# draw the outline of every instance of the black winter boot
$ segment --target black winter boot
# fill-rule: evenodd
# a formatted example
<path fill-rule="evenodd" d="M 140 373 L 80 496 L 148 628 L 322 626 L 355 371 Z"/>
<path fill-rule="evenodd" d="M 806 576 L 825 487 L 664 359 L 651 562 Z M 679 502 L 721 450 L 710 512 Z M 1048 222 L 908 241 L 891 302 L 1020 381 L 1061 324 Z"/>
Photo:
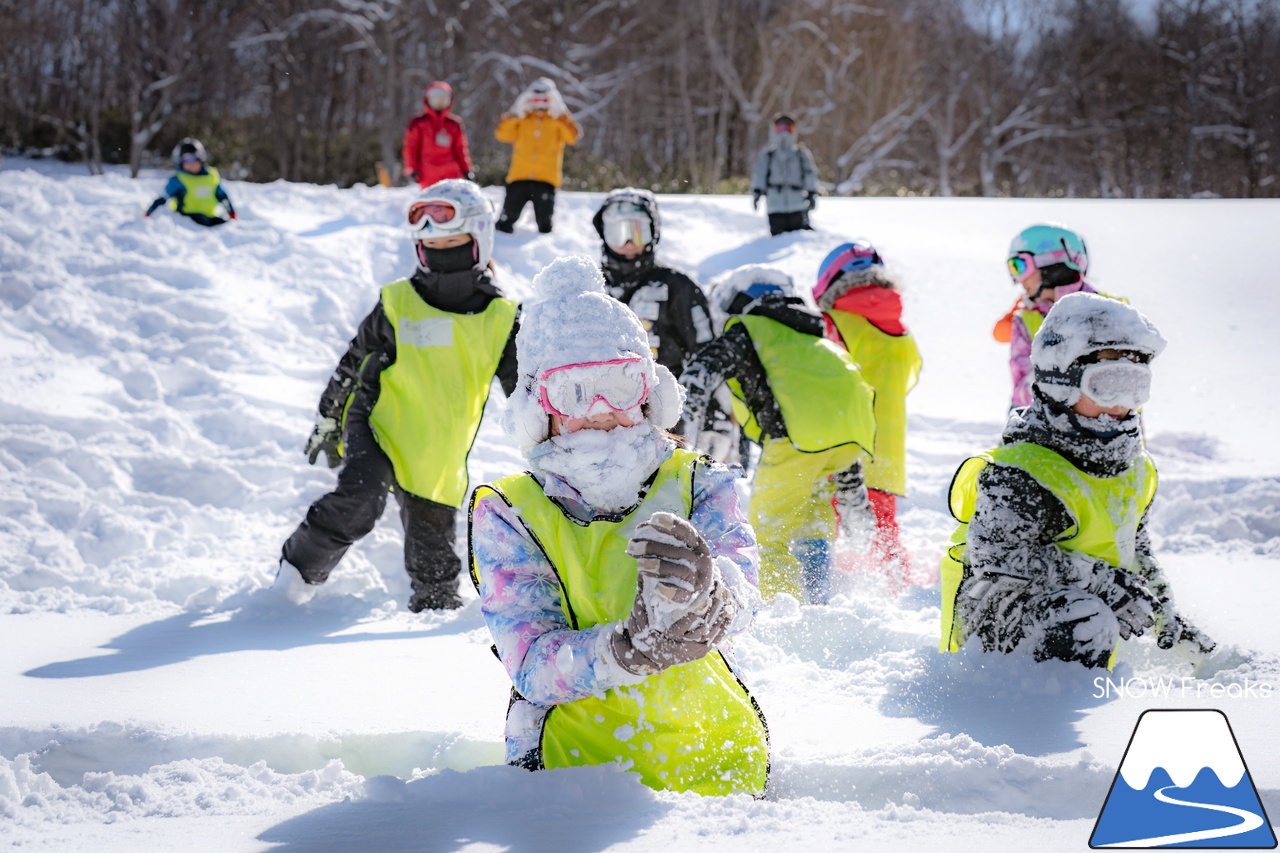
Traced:
<path fill-rule="evenodd" d="M 450 581 L 431 583 L 421 583 L 413 581 L 413 592 L 408 602 L 408 609 L 412 612 L 417 613 L 429 609 L 458 609 L 463 605 L 457 590 L 457 578 Z"/>

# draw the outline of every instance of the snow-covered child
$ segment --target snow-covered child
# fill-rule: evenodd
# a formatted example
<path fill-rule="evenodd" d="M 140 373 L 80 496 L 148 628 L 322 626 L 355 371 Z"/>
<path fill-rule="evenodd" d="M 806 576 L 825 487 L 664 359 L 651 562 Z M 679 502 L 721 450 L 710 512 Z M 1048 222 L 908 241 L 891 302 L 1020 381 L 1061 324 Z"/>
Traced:
<path fill-rule="evenodd" d="M 680 447 L 665 433 L 680 417 L 683 393 L 671 373 L 653 360 L 644 329 L 631 311 L 604 292 L 604 280 L 591 260 L 561 257 L 537 274 L 517 339 L 520 380 L 503 422 L 529 463 L 529 470 L 477 488 L 472 499 L 469 534 L 472 574 L 497 651 L 514 687 L 506 724 L 506 761 L 530 769 L 617 763 L 636 772 L 652 788 L 718 794 L 763 792 L 769 763 L 766 725 L 754 701 L 727 663 L 728 639 L 749 627 L 758 607 L 755 538 L 739 507 L 731 470 Z"/>
<path fill-rule="evenodd" d="M 1177 613 L 1167 581 L 1153 554 L 1147 521 L 1157 485 L 1155 466 L 1144 448 L 1139 410 L 1149 397 L 1152 361 L 1166 347 L 1162 335 L 1139 311 L 1124 303 L 1097 295 L 1077 293 L 1058 299 L 1033 341 L 1032 404 L 1012 411 L 999 447 L 962 463 L 950 488 L 950 509 L 961 523 L 942 562 L 942 650 L 956 651 L 972 637 L 987 651 L 1030 653 L 1036 660 L 1061 659 L 1095 667 L 1110 666 L 1119 641 L 1153 630 L 1160 648 L 1180 646 L 1194 655 L 1210 652 L 1214 644 Z"/>
<path fill-rule="evenodd" d="M 1014 305 L 994 326 L 993 336 L 997 342 L 1010 344 L 1010 368 L 1013 386 L 1011 407 L 1027 406 L 1032 402 L 1031 341 L 1056 300 L 1075 292 L 1093 293 L 1097 292 L 1085 279 L 1090 261 L 1084 240 L 1078 233 L 1058 223 L 1041 223 L 1029 226 L 1013 238 L 1008 251 L 1007 268 L 1010 276 L 1023 290 Z"/>
<path fill-rule="evenodd" d="M 316 426 L 305 448 L 313 465 L 323 451 L 331 468 L 344 461 L 335 490 L 317 500 L 283 547 L 278 585 L 292 598 L 307 597 L 308 585 L 322 584 L 353 542 L 370 533 L 383 511 L 389 491 L 396 496 L 405 533 L 404 557 L 413 592 L 407 605 L 411 611 L 460 607 L 457 585 L 461 564 L 454 551 L 456 512 L 467 492 L 467 460 L 495 374 L 509 395 L 516 383 L 515 332 L 517 306 L 495 285 L 490 260 L 493 244 L 493 209 L 476 184 L 455 178 L 421 190 L 408 209 L 406 225 L 414 246 L 418 267 L 410 277 L 385 286 L 373 311 L 364 319 L 321 398 Z"/>
<path fill-rule="evenodd" d="M 762 447 L 752 486 L 751 517 L 760 547 L 760 588 L 767 598 L 784 592 L 802 601 L 825 604 L 831 593 L 831 545 L 838 533 L 864 547 L 873 527 L 858 455 L 875 444 L 872 394 L 847 351 L 823 336 L 823 319 L 803 302 L 787 272 L 767 266 L 751 265 L 732 271 L 712 285 L 712 308 L 724 317 L 723 334 L 695 353 L 680 380 L 688 390 L 686 414 L 691 439 L 704 424 L 711 399 L 723 383 L 731 390 L 732 408 L 745 436 Z"/>
<path fill-rule="evenodd" d="M 238 217 L 221 182 L 218 169 L 207 165 L 207 155 L 203 144 L 197 139 L 185 138 L 173 150 L 171 157 L 177 170 L 167 183 L 164 194 L 154 200 L 143 215 L 149 218 L 152 213 L 167 202 L 171 209 L 203 226 L 216 226 Z"/>
<path fill-rule="evenodd" d="M 909 555 L 901 543 L 896 514 L 898 496 L 906 497 L 906 396 L 917 381 L 922 361 L 915 339 L 902 321 L 902 302 L 899 278 L 887 268 L 881 256 L 868 241 L 859 240 L 837 246 L 822 262 L 812 294 L 823 315 L 825 336 L 845 347 L 859 367 L 864 380 L 873 388 L 876 431 L 874 451 L 863 456 L 863 472 L 877 527 L 871 541 L 871 559 L 887 576 L 894 588 L 910 573 Z"/>

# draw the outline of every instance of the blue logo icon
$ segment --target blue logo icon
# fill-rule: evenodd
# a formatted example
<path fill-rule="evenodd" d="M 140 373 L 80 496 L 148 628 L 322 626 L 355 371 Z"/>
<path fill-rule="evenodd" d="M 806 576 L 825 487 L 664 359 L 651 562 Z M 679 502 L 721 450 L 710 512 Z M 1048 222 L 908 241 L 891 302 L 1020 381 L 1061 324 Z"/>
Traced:
<path fill-rule="evenodd" d="M 1149 710 L 1141 714 L 1089 841 L 1090 848 L 1161 848 L 1165 847 L 1274 849 L 1278 844 L 1225 714 L 1216 710 Z"/>

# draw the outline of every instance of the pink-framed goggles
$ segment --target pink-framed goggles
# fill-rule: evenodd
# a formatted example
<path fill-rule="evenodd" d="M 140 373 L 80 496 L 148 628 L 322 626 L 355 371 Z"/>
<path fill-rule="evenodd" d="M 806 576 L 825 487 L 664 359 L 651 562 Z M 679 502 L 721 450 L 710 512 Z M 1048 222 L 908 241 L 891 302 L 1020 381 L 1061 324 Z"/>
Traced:
<path fill-rule="evenodd" d="M 545 412 L 565 418 L 586 418 L 600 402 L 611 411 L 624 412 L 640 406 L 648 397 L 649 387 L 644 361 L 640 356 L 560 366 L 542 371 L 538 377 L 539 401 Z"/>

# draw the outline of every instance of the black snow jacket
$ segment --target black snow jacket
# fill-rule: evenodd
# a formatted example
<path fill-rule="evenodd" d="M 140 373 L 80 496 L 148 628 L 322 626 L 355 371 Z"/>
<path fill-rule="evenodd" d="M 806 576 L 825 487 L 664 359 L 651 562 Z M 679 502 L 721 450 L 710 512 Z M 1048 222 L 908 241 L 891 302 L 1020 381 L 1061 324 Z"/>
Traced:
<path fill-rule="evenodd" d="M 396 362 L 396 336 L 380 300 L 363 320 L 328 383 L 319 403 L 319 415 L 341 420 L 346 401 L 357 387 L 362 389 L 359 409 L 368 414 L 379 395 L 381 373 Z M 419 269 L 409 278 L 416 292 L 428 304 L 440 310 L 461 314 L 475 314 L 484 311 L 493 299 L 503 296 L 488 269 L 449 273 L 427 272 Z M 518 378 L 515 342 L 519 322 L 518 316 L 503 350 L 496 374 L 507 397 L 514 391 Z"/>
<path fill-rule="evenodd" d="M 742 388 L 745 403 L 755 416 L 762 430 L 762 437 L 785 438 L 788 434 L 781 410 L 768 382 L 767 375 L 745 326 L 739 323 L 732 326 L 721 336 L 703 346 L 693 355 L 680 379 L 688 393 L 685 405 L 686 420 L 700 428 L 705 426 L 708 411 L 716 388 L 729 378 L 737 379 Z M 799 297 L 764 296 L 744 313 L 771 318 L 801 333 L 823 337 L 823 322 L 821 316 L 809 309 Z"/>

